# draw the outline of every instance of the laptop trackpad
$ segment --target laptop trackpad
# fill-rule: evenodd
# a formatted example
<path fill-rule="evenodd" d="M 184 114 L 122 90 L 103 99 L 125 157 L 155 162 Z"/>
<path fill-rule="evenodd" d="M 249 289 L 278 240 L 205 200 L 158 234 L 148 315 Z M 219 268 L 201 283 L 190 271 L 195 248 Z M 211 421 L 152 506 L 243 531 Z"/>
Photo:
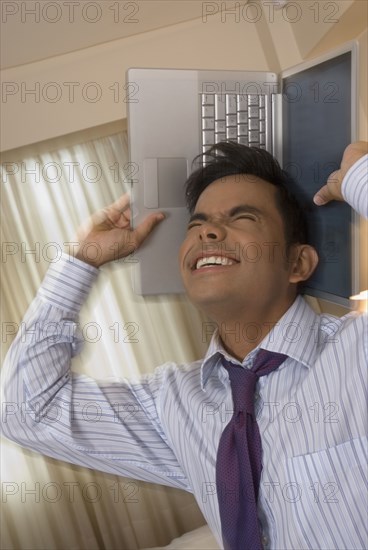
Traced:
<path fill-rule="evenodd" d="M 188 164 L 186 158 L 155 158 L 144 160 L 144 206 L 147 208 L 164 208 L 185 207 L 185 194 L 184 185 L 188 175 Z"/>

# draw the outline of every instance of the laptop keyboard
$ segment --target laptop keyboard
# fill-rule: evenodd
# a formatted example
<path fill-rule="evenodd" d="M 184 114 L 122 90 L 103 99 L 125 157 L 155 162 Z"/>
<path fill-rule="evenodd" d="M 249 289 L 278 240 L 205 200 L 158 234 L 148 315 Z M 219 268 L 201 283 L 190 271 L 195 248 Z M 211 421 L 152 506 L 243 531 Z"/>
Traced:
<path fill-rule="evenodd" d="M 258 147 L 265 149 L 270 149 L 269 143 L 270 139 L 268 126 L 269 100 L 270 96 L 266 95 L 250 94 L 200 94 L 202 118 L 202 152 L 204 153 L 213 145 L 222 141 L 234 141 L 244 145 Z"/>

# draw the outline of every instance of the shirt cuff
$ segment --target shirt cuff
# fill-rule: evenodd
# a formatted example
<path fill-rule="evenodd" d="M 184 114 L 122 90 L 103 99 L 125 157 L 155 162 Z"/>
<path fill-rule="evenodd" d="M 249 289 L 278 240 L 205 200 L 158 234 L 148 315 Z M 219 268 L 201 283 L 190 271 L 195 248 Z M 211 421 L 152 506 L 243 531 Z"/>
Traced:
<path fill-rule="evenodd" d="M 99 273 L 98 269 L 67 254 L 63 253 L 60 259 L 51 265 L 48 270 L 41 286 L 38 292 L 38 296 L 45 302 L 56 307 L 73 313 L 78 314 L 82 306 L 89 294 L 91 288 Z"/>
<path fill-rule="evenodd" d="M 344 178 L 342 184 L 342 194 L 344 198 L 352 207 L 355 210 L 361 215 L 366 218 L 368 218 L 368 197 L 367 188 L 368 166 L 368 153 L 360 159 L 349 169 Z"/>

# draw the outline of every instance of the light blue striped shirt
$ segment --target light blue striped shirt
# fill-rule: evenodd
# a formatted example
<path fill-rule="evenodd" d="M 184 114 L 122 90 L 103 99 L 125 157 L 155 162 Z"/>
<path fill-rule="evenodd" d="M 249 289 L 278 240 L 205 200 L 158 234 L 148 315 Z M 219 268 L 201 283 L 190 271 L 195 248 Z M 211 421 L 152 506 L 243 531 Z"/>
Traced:
<path fill-rule="evenodd" d="M 98 273 L 97 269 L 65 255 L 61 261 L 51 265 L 41 287 L 24 320 L 28 335 L 18 334 L 8 354 L 4 373 L 3 431 L 5 436 L 25 446 L 52 457 L 103 471 L 180 488 L 193 492 L 212 531 L 221 545 L 221 529 L 216 492 L 215 471 L 217 448 L 222 431 L 232 416 L 232 396 L 227 373 L 221 365 L 221 356 L 229 357 L 215 333 L 204 360 L 188 364 L 164 364 L 138 382 L 102 382 L 70 372 L 71 357 L 79 351 L 80 342 L 76 328 L 79 312 Z M 367 317 L 354 313 L 341 318 L 315 314 L 302 297 L 298 297 L 291 307 L 266 336 L 259 347 L 289 355 L 288 359 L 275 371 L 259 380 L 256 392 L 256 410 L 263 446 L 263 468 L 260 490 L 259 513 L 265 549 L 364 549 L 368 547 L 367 522 L 366 414 L 367 358 Z M 363 215 L 367 215 L 366 181 L 368 155 L 351 168 L 344 181 L 343 192 L 349 203 Z M 243 360 L 243 367 L 250 368 L 256 349 Z M 90 422 L 91 409 L 99 421 Z M 52 327 L 58 327 L 54 338 Z"/>

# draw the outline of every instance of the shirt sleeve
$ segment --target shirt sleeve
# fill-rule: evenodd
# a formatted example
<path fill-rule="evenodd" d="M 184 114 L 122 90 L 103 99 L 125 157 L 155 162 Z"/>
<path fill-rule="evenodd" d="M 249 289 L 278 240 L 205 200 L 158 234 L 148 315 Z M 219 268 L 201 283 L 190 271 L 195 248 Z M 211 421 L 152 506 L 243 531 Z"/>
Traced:
<path fill-rule="evenodd" d="M 344 198 L 352 207 L 356 211 L 365 218 L 368 218 L 368 154 L 360 159 L 349 169 L 344 178 L 342 184 L 342 193 Z"/>
<path fill-rule="evenodd" d="M 187 480 L 168 442 L 160 422 L 159 411 L 160 396 L 165 384 L 167 368 L 158 367 L 153 374 L 143 378 L 137 383 L 132 383 L 127 380 L 116 382 L 97 381 L 86 376 L 71 372 L 71 358 L 79 352 L 82 342 L 78 329 L 78 315 L 99 270 L 65 254 L 60 261 L 51 265 L 35 299 L 24 317 L 21 327 L 7 355 L 3 369 L 3 380 L 2 429 L 4 436 L 26 447 L 57 459 L 123 476 L 172 486 L 191 491 Z"/>

